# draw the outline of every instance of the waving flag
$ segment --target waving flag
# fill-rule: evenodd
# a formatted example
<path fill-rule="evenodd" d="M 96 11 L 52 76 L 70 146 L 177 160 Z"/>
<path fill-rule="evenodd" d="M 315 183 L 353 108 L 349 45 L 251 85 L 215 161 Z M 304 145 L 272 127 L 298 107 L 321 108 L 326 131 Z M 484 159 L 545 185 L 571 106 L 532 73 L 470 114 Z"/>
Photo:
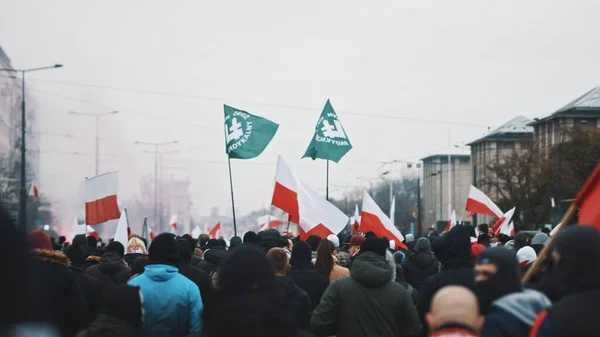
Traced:
<path fill-rule="evenodd" d="M 118 223 L 115 234 L 114 235 L 114 241 L 119 242 L 125 247 L 127 247 L 128 241 L 127 228 L 129 228 L 129 225 L 126 208 L 125 210 L 124 208 L 122 213 L 121 211 L 121 216 Z"/>
<path fill-rule="evenodd" d="M 321 115 L 315 127 L 315 132 L 307 149 L 302 158 L 309 157 L 313 159 L 319 158 L 338 162 L 346 153 L 353 148 L 344 129 L 340 121 L 329 100 L 327 101 Z"/>
<path fill-rule="evenodd" d="M 197 224 L 192 231 L 191 234 L 192 238 L 197 239 L 202 233 L 200 228 Z"/>
<path fill-rule="evenodd" d="M 503 213 L 497 205 L 486 195 L 482 191 L 471 185 L 469 191 L 468 199 L 466 206 L 466 211 L 476 214 L 483 214 L 488 215 L 495 218 L 501 218 L 503 215 Z"/>
<path fill-rule="evenodd" d="M 455 209 L 454 211 L 453 209 L 449 220 L 448 223 L 443 232 L 448 232 L 453 227 L 457 224 L 456 215 Z"/>
<path fill-rule="evenodd" d="M 258 217 L 257 222 L 261 232 L 271 228 L 275 228 L 281 226 L 283 223 L 283 221 L 276 217 L 272 215 L 268 214 Z"/>
<path fill-rule="evenodd" d="M 30 190 L 28 196 L 31 197 L 35 198 L 39 198 L 39 193 L 38 188 L 34 180 L 31 184 Z"/>
<path fill-rule="evenodd" d="M 403 243 L 404 237 L 400 231 L 394 226 L 389 218 L 380 208 L 366 191 L 363 194 L 363 203 L 361 216 L 360 231 L 364 233 L 371 231 L 380 237 L 384 236 L 395 242 L 395 247 L 400 248 L 407 249 L 406 245 Z"/>
<path fill-rule="evenodd" d="M 508 211 L 500 217 L 500 219 L 493 225 L 492 230 L 494 234 L 497 234 L 502 232 L 503 227 L 505 232 L 508 231 L 508 228 L 513 216 L 515 211 L 515 207 L 512 208 L 512 209 Z"/>
<path fill-rule="evenodd" d="M 210 239 L 217 239 L 218 237 L 219 232 L 221 228 L 221 222 L 219 221 L 209 232 L 208 234 Z"/>
<path fill-rule="evenodd" d="M 274 192 L 272 200 L 272 205 L 288 213 L 289 221 L 299 225 L 299 230 L 301 239 L 314 235 L 324 238 L 331 234 L 336 235 L 342 231 L 347 224 L 349 219 L 343 212 L 297 178 L 281 157 L 279 157 L 277 167 Z"/>
<path fill-rule="evenodd" d="M 260 155 L 268 145 L 278 130 L 278 124 L 266 119 L 235 108 L 224 104 L 225 125 L 226 152 L 230 158 L 243 159 L 249 159 L 254 158 Z"/>
<path fill-rule="evenodd" d="M 355 204 L 355 206 L 354 215 L 350 218 L 351 230 L 352 235 L 357 235 L 359 232 L 360 220 L 359 209 L 357 204 Z"/>
<path fill-rule="evenodd" d="M 177 215 L 172 215 L 172 216 L 169 223 L 170 228 L 173 233 L 177 233 L 177 223 L 178 219 Z"/>
<path fill-rule="evenodd" d="M 110 172 L 86 180 L 85 184 L 86 208 L 85 222 L 89 225 L 93 225 L 103 223 L 109 220 L 119 219 L 121 215 L 117 202 L 117 196 L 118 172 Z"/>
<path fill-rule="evenodd" d="M 579 216 L 578 223 L 587 225 L 591 225 L 600 231 L 600 163 L 599 163 L 586 182 L 578 194 L 575 203 L 579 208 Z"/>

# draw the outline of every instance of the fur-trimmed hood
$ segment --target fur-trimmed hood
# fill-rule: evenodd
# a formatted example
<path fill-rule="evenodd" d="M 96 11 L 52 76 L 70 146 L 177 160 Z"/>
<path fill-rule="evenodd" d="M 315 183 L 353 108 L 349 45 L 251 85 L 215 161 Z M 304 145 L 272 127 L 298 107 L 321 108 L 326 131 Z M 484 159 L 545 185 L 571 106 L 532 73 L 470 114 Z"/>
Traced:
<path fill-rule="evenodd" d="M 70 266 L 71 262 L 66 255 L 59 251 L 54 251 L 42 249 L 36 249 L 31 252 L 31 257 L 37 260 L 50 263 L 58 264 L 66 266 Z"/>

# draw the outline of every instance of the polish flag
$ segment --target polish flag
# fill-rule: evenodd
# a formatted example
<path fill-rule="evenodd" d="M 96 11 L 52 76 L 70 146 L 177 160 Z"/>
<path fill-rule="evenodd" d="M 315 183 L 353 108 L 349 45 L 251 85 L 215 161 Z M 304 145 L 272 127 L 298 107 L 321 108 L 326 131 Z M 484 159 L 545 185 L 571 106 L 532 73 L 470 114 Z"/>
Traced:
<path fill-rule="evenodd" d="M 515 235 L 514 224 L 512 221 L 507 225 L 509 226 L 501 227 L 500 231 L 501 233 L 511 237 Z"/>
<path fill-rule="evenodd" d="M 354 215 L 350 218 L 351 230 L 352 235 L 357 235 L 361 232 L 359 230 L 361 217 L 360 217 L 359 213 L 359 209 L 357 204 L 355 204 L 355 206 Z"/>
<path fill-rule="evenodd" d="M 156 235 L 152 230 L 151 226 L 148 223 L 148 229 L 149 237 L 150 241 L 149 242 L 153 240 L 156 236 Z"/>
<path fill-rule="evenodd" d="M 92 228 L 94 227 L 87 225 L 85 225 L 86 229 L 86 235 L 89 236 L 94 236 L 97 240 L 99 239 L 99 235 L 97 231 Z"/>
<path fill-rule="evenodd" d="M 74 217 L 74 222 L 72 226 L 72 238 L 73 238 L 77 235 L 85 235 L 86 233 L 86 225 L 84 224 L 80 224 L 77 216 Z"/>
<path fill-rule="evenodd" d="M 494 234 L 496 234 L 508 232 L 509 234 L 509 225 L 511 221 L 515 211 L 515 207 L 512 208 L 512 209 L 508 211 L 500 217 L 500 219 L 493 225 L 492 229 Z"/>
<path fill-rule="evenodd" d="M 172 216 L 169 223 L 170 228 L 173 233 L 177 233 L 177 219 L 178 221 L 177 215 L 172 215 Z"/>
<path fill-rule="evenodd" d="M 217 236 L 220 231 L 221 227 L 221 225 L 220 220 L 209 232 L 208 234 L 210 239 L 216 239 L 219 237 Z"/>
<path fill-rule="evenodd" d="M 503 217 L 503 213 L 497 205 L 486 195 L 482 191 L 471 185 L 469 191 L 468 199 L 466 205 L 466 211 L 476 214 L 484 214 L 492 217 L 499 218 Z"/>
<path fill-rule="evenodd" d="M 579 208 L 579 214 L 578 223 L 586 225 L 591 225 L 600 231 L 600 163 L 599 163 L 579 192 L 574 202 Z"/>
<path fill-rule="evenodd" d="M 129 226 L 128 220 L 127 213 L 126 209 L 123 209 L 123 213 L 122 211 L 121 214 L 114 236 L 114 240 L 115 242 L 119 242 L 124 245 L 123 246 L 127 247 L 128 240 L 127 229 Z"/>
<path fill-rule="evenodd" d="M 363 194 L 363 203 L 361 216 L 360 231 L 364 233 L 371 231 L 379 237 L 385 236 L 390 240 L 394 240 L 396 248 L 400 248 L 407 249 L 406 245 L 403 243 L 404 237 L 400 231 L 394 226 L 389 218 L 380 208 L 365 190 Z"/>
<path fill-rule="evenodd" d="M 455 209 L 454 211 L 453 209 L 449 220 L 443 232 L 448 232 L 453 227 L 457 224 L 456 215 Z"/>
<path fill-rule="evenodd" d="M 282 157 L 278 157 L 275 186 L 272 201 L 272 205 L 288 213 L 289 221 L 298 225 L 301 240 L 305 240 L 309 235 L 315 235 L 324 238 L 331 234 L 336 235 L 342 231 L 347 224 L 349 219 L 345 214 L 303 182 L 298 179 L 284 161 Z"/>
<path fill-rule="evenodd" d="M 85 186 L 86 206 L 86 213 L 85 222 L 89 225 L 94 225 L 106 222 L 106 221 L 120 218 L 121 214 L 117 202 L 117 194 L 118 172 L 110 172 L 86 180 Z"/>
<path fill-rule="evenodd" d="M 192 238 L 197 239 L 202 233 L 200 228 L 197 224 L 192 231 L 191 234 Z"/>
<path fill-rule="evenodd" d="M 39 198 L 39 193 L 38 188 L 35 182 L 36 181 L 33 181 L 30 188 L 28 196 L 31 197 L 35 198 Z"/>
<path fill-rule="evenodd" d="M 275 228 L 281 226 L 283 223 L 283 221 L 276 217 L 272 215 L 267 214 L 267 215 L 260 216 L 257 220 L 258 225 L 260 229 L 260 231 L 265 231 L 271 228 Z"/>

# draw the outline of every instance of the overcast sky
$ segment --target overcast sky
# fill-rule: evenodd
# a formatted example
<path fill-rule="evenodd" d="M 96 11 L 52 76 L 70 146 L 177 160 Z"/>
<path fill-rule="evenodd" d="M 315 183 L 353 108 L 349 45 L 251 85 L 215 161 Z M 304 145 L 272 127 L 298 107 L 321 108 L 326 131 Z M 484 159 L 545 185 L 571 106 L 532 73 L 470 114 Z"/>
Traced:
<path fill-rule="evenodd" d="M 300 178 L 322 192 L 325 184 L 325 162 L 300 158 L 309 142 L 324 103 L 329 97 L 354 147 L 338 164 L 331 164 L 332 196 L 339 196 L 346 186 L 364 185 L 383 170 L 379 162 L 394 160 L 416 160 L 430 154 L 449 152 L 448 132 L 453 145 L 462 145 L 520 114 L 532 118 L 549 114 L 600 83 L 599 1 L 564 1 L 300 1 L 56 1 L 0 0 L 0 44 L 18 69 L 62 63 L 64 68 L 29 75 L 28 88 L 38 107 L 37 130 L 41 131 L 41 190 L 62 203 L 69 212 L 84 176 L 93 176 L 94 120 L 69 116 L 67 111 L 100 112 L 118 109 L 121 113 L 101 121 L 101 171 L 120 170 L 120 199 L 138 193 L 138 177 L 154 172 L 153 157 L 133 141 L 180 141 L 171 148 L 179 153 L 165 156 L 165 174 L 180 178 L 191 177 L 194 209 L 205 215 L 213 205 L 224 211 L 230 207 L 229 186 L 223 136 L 223 103 L 229 104 L 280 123 L 279 131 L 269 147 L 258 159 L 232 162 L 236 199 L 241 214 L 270 204 L 277 155 L 282 155 Z M 80 156 L 52 152 L 77 152 Z M 401 166 L 393 166 L 398 177 Z"/>

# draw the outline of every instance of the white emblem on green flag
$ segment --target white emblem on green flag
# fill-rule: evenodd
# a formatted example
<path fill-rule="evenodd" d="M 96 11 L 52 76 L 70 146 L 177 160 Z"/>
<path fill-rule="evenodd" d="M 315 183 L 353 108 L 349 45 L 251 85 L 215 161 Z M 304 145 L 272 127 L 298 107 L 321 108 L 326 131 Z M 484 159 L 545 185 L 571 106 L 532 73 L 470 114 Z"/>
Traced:
<path fill-rule="evenodd" d="M 224 122 L 225 132 L 226 152 L 230 158 L 243 159 L 250 159 L 256 157 L 261 154 L 268 145 L 274 136 L 278 128 L 278 124 L 266 119 L 235 108 L 224 104 L 224 112 L 225 120 Z"/>
<path fill-rule="evenodd" d="M 327 101 L 315 129 L 314 135 L 303 157 L 301 158 L 309 157 L 313 159 L 319 158 L 338 162 L 352 147 L 347 135 L 340 121 L 329 100 Z"/>

